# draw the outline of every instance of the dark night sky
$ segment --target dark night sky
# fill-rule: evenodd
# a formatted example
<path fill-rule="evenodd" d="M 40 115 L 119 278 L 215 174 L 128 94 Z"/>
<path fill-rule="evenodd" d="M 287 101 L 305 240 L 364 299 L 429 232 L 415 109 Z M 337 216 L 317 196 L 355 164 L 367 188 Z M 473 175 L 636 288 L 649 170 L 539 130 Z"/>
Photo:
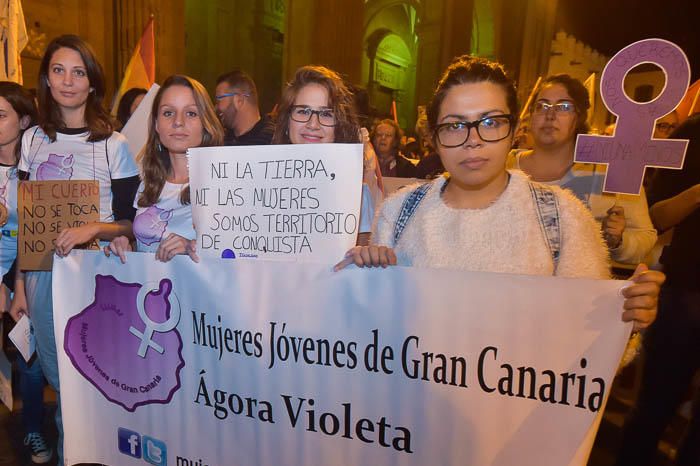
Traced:
<path fill-rule="evenodd" d="M 638 40 L 657 37 L 674 42 L 684 50 L 690 62 L 692 72 L 691 82 L 700 79 L 700 0 L 558 0 L 557 30 L 562 29 L 596 50 L 606 55 L 611 56 L 625 46 Z"/>

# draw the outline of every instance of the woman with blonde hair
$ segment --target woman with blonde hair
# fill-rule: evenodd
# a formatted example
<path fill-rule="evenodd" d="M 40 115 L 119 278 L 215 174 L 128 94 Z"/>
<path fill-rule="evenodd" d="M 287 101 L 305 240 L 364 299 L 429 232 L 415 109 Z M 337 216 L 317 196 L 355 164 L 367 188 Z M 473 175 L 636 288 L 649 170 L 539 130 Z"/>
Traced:
<path fill-rule="evenodd" d="M 166 79 L 154 98 L 149 125 L 149 133 L 142 159 L 142 181 L 133 205 L 137 210 L 133 225 L 133 235 L 136 240 L 136 250 L 142 252 L 154 252 L 157 260 L 168 261 L 178 254 L 186 254 L 196 261 L 196 235 L 193 227 L 190 197 L 187 150 L 194 147 L 222 145 L 224 132 L 205 88 L 197 81 L 187 76 L 173 75 Z M 133 250 L 127 234 L 114 239 L 105 250 L 105 254 L 115 253 L 122 261 L 126 261 L 125 251 Z"/>

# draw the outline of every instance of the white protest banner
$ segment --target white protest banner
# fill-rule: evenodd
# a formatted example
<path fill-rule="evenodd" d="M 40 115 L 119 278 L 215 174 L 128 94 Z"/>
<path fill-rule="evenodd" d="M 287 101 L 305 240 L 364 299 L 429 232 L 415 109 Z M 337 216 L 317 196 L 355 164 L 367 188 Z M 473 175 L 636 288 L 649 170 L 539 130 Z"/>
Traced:
<path fill-rule="evenodd" d="M 28 362 L 31 358 L 35 351 L 36 344 L 35 341 L 35 337 L 31 322 L 27 315 L 23 315 L 20 319 L 8 334 L 9 337 L 19 351 L 23 358 Z"/>
<path fill-rule="evenodd" d="M 128 253 L 126 264 L 92 251 L 77 251 L 54 263 L 53 292 L 67 464 L 91 462 L 114 465 L 210 465 L 429 465 L 584 465 L 631 325 L 621 323 L 621 282 L 400 268 L 330 271 L 328 266 L 287 262 L 204 260 L 197 264 L 182 255 L 167 263 L 156 262 L 150 253 Z"/>
<path fill-rule="evenodd" d="M 244 257 L 332 263 L 355 244 L 360 223 L 360 209 L 362 182 L 362 144 L 299 144 L 288 145 L 195 148 L 188 150 L 193 221 L 197 235 L 198 252 L 203 256 L 226 258 Z"/>
<path fill-rule="evenodd" d="M 139 104 L 136 109 L 120 132 L 127 138 L 130 153 L 138 161 L 140 167 L 140 154 L 147 141 L 148 134 L 149 122 L 153 101 L 160 87 L 159 85 L 154 83 L 145 95 Z"/>

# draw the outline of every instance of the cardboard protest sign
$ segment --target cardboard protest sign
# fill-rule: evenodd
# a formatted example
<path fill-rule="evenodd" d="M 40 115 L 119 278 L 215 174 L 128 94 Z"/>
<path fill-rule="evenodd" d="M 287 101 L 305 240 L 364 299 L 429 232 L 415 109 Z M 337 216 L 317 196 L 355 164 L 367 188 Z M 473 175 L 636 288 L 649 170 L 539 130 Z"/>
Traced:
<path fill-rule="evenodd" d="M 360 208 L 362 184 L 362 144 L 299 144 L 287 145 L 196 148 L 188 150 L 193 223 L 197 234 L 198 251 L 201 255 L 225 258 L 258 257 L 269 259 L 335 263 L 355 244 L 360 222 Z"/>
<path fill-rule="evenodd" d="M 655 121 L 672 111 L 683 98 L 690 80 L 690 67 L 687 57 L 677 45 L 663 39 L 647 39 L 632 44 L 619 51 L 607 64 L 601 76 L 600 93 L 607 108 L 619 118 L 613 136 L 578 135 L 575 151 L 575 161 L 608 165 L 603 191 L 614 193 L 640 194 L 646 167 L 682 169 L 688 140 L 652 139 Z M 666 84 L 661 93 L 653 100 L 643 103 L 633 101 L 624 91 L 624 78 L 630 70 L 641 63 L 651 63 L 660 67 L 665 74 Z"/>
<path fill-rule="evenodd" d="M 55 241 L 61 231 L 65 228 L 75 227 L 99 221 L 99 182 L 92 180 L 56 180 L 52 181 L 21 181 L 18 187 L 18 213 L 19 223 L 18 250 L 19 266 L 21 270 L 51 270 Z"/>

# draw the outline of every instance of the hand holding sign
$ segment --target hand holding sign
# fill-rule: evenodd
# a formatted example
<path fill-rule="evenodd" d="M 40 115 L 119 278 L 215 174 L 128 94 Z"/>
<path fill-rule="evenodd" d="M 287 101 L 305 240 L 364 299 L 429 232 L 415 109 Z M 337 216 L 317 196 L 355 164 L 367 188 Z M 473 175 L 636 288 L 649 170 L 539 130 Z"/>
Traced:
<path fill-rule="evenodd" d="M 188 150 L 193 221 L 197 236 L 197 246 L 202 256 L 226 258 L 261 257 L 270 260 L 288 260 L 333 263 L 355 244 L 360 223 L 360 208 L 363 167 L 363 146 L 359 144 L 293 144 L 287 145 L 192 148 Z M 188 249 L 184 251 L 192 256 L 196 251 Z"/>
<path fill-rule="evenodd" d="M 93 180 L 58 180 L 54 181 L 23 181 L 18 186 L 18 204 L 19 232 L 18 247 L 19 267 L 23 270 L 51 270 L 54 248 L 59 255 L 67 255 L 75 246 L 91 241 L 94 235 L 89 224 L 100 220 L 99 213 L 99 183 Z"/>
<path fill-rule="evenodd" d="M 602 74 L 600 94 L 608 109 L 618 117 L 617 125 L 613 136 L 579 135 L 576 142 L 575 161 L 608 165 L 604 188 L 606 192 L 633 194 L 640 193 L 646 167 L 671 168 L 678 169 L 682 168 L 688 140 L 661 140 L 652 138 L 655 121 L 673 110 L 682 99 L 689 84 L 690 68 L 687 58 L 681 49 L 673 43 L 660 39 L 647 39 L 632 44 L 624 48 L 609 61 Z M 642 63 L 654 63 L 663 70 L 666 77 L 666 84 L 660 95 L 650 102 L 640 103 L 631 100 L 624 92 L 624 78 L 631 69 Z"/>
<path fill-rule="evenodd" d="M 626 220 L 623 206 L 615 205 L 609 209 L 606 216 L 602 222 L 602 229 L 604 237 L 609 248 L 613 249 L 617 248 L 621 245 L 626 224 Z"/>

